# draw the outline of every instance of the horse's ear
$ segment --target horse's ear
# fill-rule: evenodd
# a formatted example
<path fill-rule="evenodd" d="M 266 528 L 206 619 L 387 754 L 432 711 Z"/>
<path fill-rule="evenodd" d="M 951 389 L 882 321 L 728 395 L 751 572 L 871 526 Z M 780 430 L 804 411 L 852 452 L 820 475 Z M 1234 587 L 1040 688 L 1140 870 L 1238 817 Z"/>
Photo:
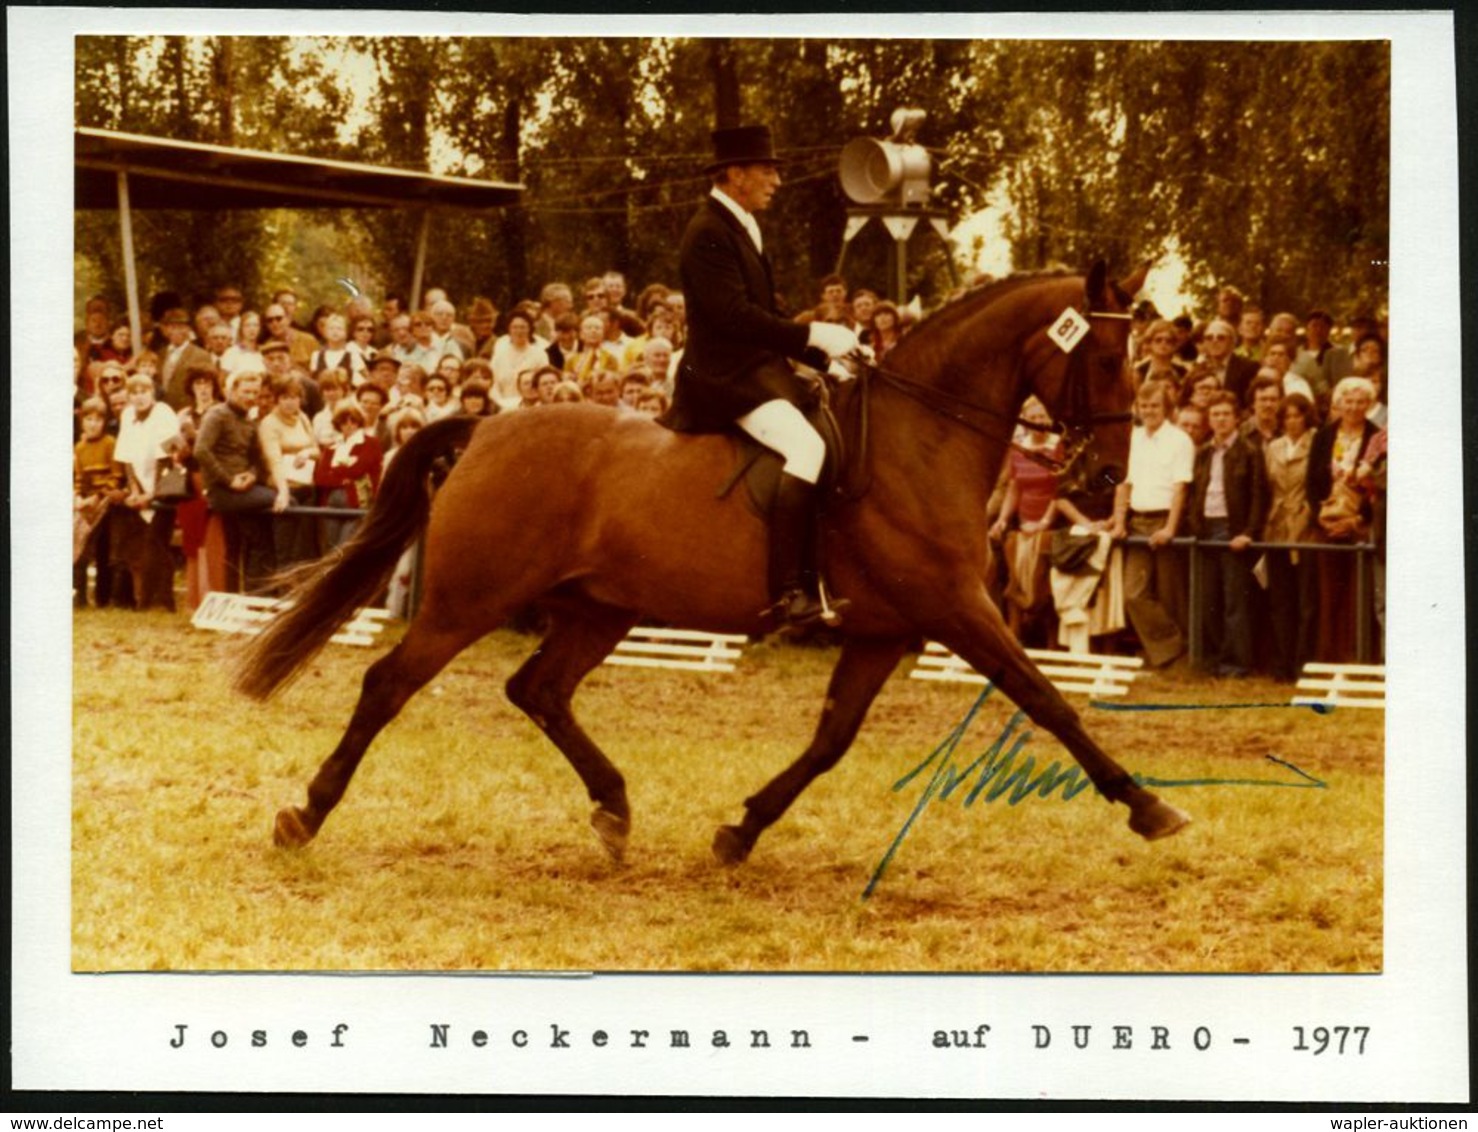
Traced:
<path fill-rule="evenodd" d="M 1103 307 L 1106 296 L 1107 268 L 1106 262 L 1100 259 L 1093 264 L 1087 276 L 1086 291 L 1090 306 L 1096 308 Z"/>
<path fill-rule="evenodd" d="M 1125 302 L 1132 301 L 1133 297 L 1140 292 L 1147 278 L 1148 273 L 1154 262 L 1147 260 L 1131 275 L 1115 283 L 1115 287 L 1125 298 Z"/>

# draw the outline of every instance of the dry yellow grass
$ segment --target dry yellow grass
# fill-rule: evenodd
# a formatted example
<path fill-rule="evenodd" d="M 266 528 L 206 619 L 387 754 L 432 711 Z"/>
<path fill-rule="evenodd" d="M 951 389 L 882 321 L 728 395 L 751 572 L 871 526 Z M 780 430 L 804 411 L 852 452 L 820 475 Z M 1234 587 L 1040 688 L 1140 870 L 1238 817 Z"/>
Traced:
<path fill-rule="evenodd" d="M 565 760 L 501 697 L 502 682 L 535 640 L 500 632 L 461 656 L 379 737 L 340 807 L 306 851 L 275 850 L 269 831 L 277 808 L 301 801 L 307 781 L 338 739 L 373 651 L 330 646 L 300 683 L 265 707 L 234 697 L 222 673 L 237 642 L 190 629 L 183 615 L 89 612 L 76 620 L 73 833 L 73 966 L 79 970 L 589 970 L 734 971 L 1375 971 L 1381 969 L 1383 714 L 1284 710 L 1124 713 L 1084 709 L 1095 734 L 1130 770 L 1163 779 L 1301 780 L 1265 758 L 1271 752 L 1327 783 L 1327 789 L 1202 785 L 1164 789 L 1196 822 L 1173 840 L 1147 845 L 1126 829 L 1127 811 L 1083 794 L 964 804 L 967 786 L 923 809 L 869 900 L 862 893 L 922 793 L 922 779 L 895 793 L 893 783 L 922 761 L 972 704 L 974 690 L 893 677 L 848 758 L 818 781 L 737 870 L 716 867 L 707 849 L 715 826 L 739 818 L 743 799 L 793 758 L 809 739 L 833 656 L 830 650 L 759 645 L 731 677 L 611 668 L 595 672 L 576 699 L 583 722 L 627 776 L 635 817 L 627 864 L 611 865 L 586 825 L 590 804 Z M 1131 702 L 1286 701 L 1286 687 L 1152 674 L 1132 693 Z M 954 758 L 961 770 L 1003 729 L 1013 709 L 991 701 Z M 1043 733 L 1025 748 L 1040 768 L 1069 756 Z"/>

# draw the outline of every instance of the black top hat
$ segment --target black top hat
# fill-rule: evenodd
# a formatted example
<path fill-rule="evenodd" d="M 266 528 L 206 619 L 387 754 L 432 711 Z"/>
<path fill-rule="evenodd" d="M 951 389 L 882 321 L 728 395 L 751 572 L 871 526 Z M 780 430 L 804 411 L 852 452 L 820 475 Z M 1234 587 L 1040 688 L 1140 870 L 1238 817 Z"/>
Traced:
<path fill-rule="evenodd" d="M 779 164 L 779 159 L 775 153 L 769 125 L 748 125 L 712 131 L 714 157 L 704 172 L 711 173 L 730 165 Z"/>

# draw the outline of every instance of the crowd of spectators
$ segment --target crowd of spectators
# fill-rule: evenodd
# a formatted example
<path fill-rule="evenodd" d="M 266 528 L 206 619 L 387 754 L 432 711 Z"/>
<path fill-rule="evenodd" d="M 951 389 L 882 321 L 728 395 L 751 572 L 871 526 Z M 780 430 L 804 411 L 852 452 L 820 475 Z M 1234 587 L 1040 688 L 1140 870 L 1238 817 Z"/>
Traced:
<path fill-rule="evenodd" d="M 1047 491 L 1027 450 L 1059 444 L 1027 411 L 995 500 L 993 534 L 1001 551 L 994 581 L 1011 625 L 1030 643 L 1079 651 L 1133 647 L 1153 666 L 1171 665 L 1186 655 L 1194 629 L 1200 640 L 1198 662 L 1212 675 L 1234 678 L 1259 672 L 1291 682 L 1308 661 L 1374 660 L 1383 653 L 1387 391 L 1385 330 L 1373 317 L 1354 316 L 1336 341 L 1333 318 L 1324 309 L 1269 317 L 1230 286 L 1219 293 L 1216 312 L 1199 325 L 1190 316 L 1164 320 L 1149 302 L 1136 306 L 1132 326 L 1135 419 L 1126 482 L 1094 493 L 1070 485 Z M 1369 555 L 1368 594 L 1357 582 L 1356 548 Z M 1356 657 L 1361 638 L 1369 642 L 1366 657 Z"/>
<path fill-rule="evenodd" d="M 575 289 L 557 282 L 506 310 L 480 295 L 459 309 L 441 289 L 428 289 L 418 311 L 393 293 L 377 308 L 362 295 L 311 310 L 287 287 L 250 309 L 241 288 L 226 285 L 189 304 L 176 292 L 154 295 L 139 343 L 105 297 L 89 299 L 75 343 L 75 605 L 173 608 L 177 553 L 183 551 L 186 594 L 193 607 L 210 587 L 262 591 L 280 569 L 316 557 L 352 535 L 354 516 L 304 513 L 304 508 L 362 509 L 371 503 L 386 464 L 416 430 L 447 415 L 533 411 L 585 400 L 656 418 L 667 410 L 684 345 L 686 305 L 680 292 L 654 282 L 632 297 L 622 274 L 611 270 Z M 1057 480 L 1040 457 L 1061 445 L 1042 406 L 1029 403 L 984 521 L 998 551 L 991 578 L 1014 631 L 1029 643 L 1080 650 L 1135 647 L 1154 665 L 1181 658 L 1195 617 L 1208 667 L 1228 677 L 1261 670 L 1287 680 L 1309 659 L 1350 660 L 1355 640 L 1354 557 L 1317 552 L 1320 545 L 1374 543 L 1374 614 L 1383 628 L 1384 484 L 1386 444 L 1385 336 L 1374 319 L 1353 318 L 1337 341 L 1328 312 L 1265 315 L 1227 287 L 1210 317 L 1164 319 L 1146 302 L 1134 309 L 1131 362 L 1137 395 L 1127 483 L 1096 493 Z M 828 275 L 802 318 L 847 323 L 882 360 L 909 330 L 915 313 Z M 1189 608 L 1188 538 L 1197 539 L 1199 609 Z M 212 544 L 213 516 L 228 542 Z"/>

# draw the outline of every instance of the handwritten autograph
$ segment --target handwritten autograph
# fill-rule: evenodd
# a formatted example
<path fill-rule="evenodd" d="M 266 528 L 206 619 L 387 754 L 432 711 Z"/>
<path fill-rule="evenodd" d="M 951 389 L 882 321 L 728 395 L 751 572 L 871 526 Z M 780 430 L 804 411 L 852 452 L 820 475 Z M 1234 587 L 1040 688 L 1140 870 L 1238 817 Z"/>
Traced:
<path fill-rule="evenodd" d="M 958 791 L 970 787 L 963 795 L 962 808 L 969 808 L 982 797 L 987 804 L 1005 796 L 1012 807 L 1032 796 L 1049 798 L 1060 789 L 1063 802 L 1069 801 L 1093 785 L 1076 763 L 1064 770 L 1057 759 L 1038 772 L 1036 757 L 1029 754 L 1017 765 L 1017 758 L 1033 737 L 1025 713 L 1017 709 L 983 752 L 960 770 L 953 757 L 995 687 L 987 683 L 964 717 L 923 761 L 894 783 L 891 790 L 899 793 L 933 767 L 919 798 L 875 870 L 863 893 L 864 901 L 871 896 L 914 823 L 931 803 L 948 801 Z M 1265 758 L 1298 774 L 1304 783 L 1261 779 L 1162 779 L 1135 773 L 1132 777 L 1139 785 L 1165 788 L 1184 786 L 1236 786 L 1326 789 L 1327 784 L 1283 760 L 1269 754 Z M 1289 705 L 1224 704 L 1216 705 L 1134 705 L 1134 710 L 1161 710 L 1279 706 Z M 1095 703 L 1091 706 L 1128 711 L 1128 706 Z"/>

